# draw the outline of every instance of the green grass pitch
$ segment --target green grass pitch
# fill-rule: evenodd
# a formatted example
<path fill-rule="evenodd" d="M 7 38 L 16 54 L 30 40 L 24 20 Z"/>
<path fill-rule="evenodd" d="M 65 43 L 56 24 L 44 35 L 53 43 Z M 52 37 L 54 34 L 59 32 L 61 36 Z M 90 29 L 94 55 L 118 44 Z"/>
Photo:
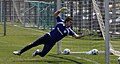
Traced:
<path fill-rule="evenodd" d="M 37 30 L 33 28 L 25 28 L 13 25 L 7 25 L 7 35 L 5 36 L 3 36 L 3 25 L 0 25 L 0 64 L 105 64 L 105 55 L 103 54 L 94 55 L 78 54 L 63 55 L 63 54 L 58 55 L 57 52 L 57 45 L 55 45 L 51 51 L 44 57 L 37 56 L 33 58 L 32 56 L 31 56 L 34 51 L 38 48 L 41 50 L 43 45 L 42 46 L 38 46 L 31 49 L 24 53 L 20 56 L 16 56 L 12 54 L 12 51 L 16 50 L 20 50 L 22 48 L 26 45 L 34 41 L 40 37 L 47 32 L 42 30 Z M 62 40 L 62 50 L 66 49 L 64 48 L 69 48 L 70 50 L 75 52 L 76 50 L 76 52 L 81 51 L 89 51 L 90 49 L 97 48 L 99 50 L 104 50 L 104 41 L 102 40 L 87 40 L 80 38 L 82 39 L 76 39 L 71 37 L 67 37 Z M 113 64 L 117 64 L 117 58 L 119 57 L 112 55 L 110 55 L 110 63 Z M 120 41 L 119 39 L 119 41 L 115 41 L 119 43 Z"/>

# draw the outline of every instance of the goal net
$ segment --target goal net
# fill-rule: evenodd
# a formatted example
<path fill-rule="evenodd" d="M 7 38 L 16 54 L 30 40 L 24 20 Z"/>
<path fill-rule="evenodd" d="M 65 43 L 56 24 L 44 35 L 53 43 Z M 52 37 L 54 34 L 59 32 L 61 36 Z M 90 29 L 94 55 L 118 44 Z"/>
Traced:
<path fill-rule="evenodd" d="M 73 40 L 75 41 L 71 40 L 74 38 L 68 37 L 68 39 L 66 38 L 61 41 L 58 42 L 58 54 L 63 53 L 65 53 L 62 51 L 66 48 L 68 48 L 72 51 L 69 53 L 74 54 L 78 54 L 78 53 L 82 54 L 86 54 L 93 49 L 97 49 L 102 52 L 98 52 L 100 53 L 104 53 L 101 51 L 104 51 L 104 45 L 103 41 L 104 42 L 100 36 L 103 34 L 103 31 L 101 35 L 101 33 L 99 29 L 100 28 L 104 29 L 103 28 L 105 27 L 101 26 L 103 27 L 99 26 L 101 27 L 97 26 L 102 24 L 101 23 L 104 25 L 104 23 L 100 22 L 100 24 L 97 23 L 99 23 L 98 21 L 103 19 L 98 19 L 97 22 L 94 19 L 95 16 L 94 15 L 98 13 L 92 12 L 94 11 L 90 9 L 93 9 L 93 6 L 95 4 L 89 1 L 85 2 L 80 1 L 78 2 L 71 2 L 73 1 L 66 2 L 68 1 L 64 2 L 64 4 L 62 4 L 62 6 L 67 7 L 69 11 L 70 12 L 68 12 L 62 15 L 66 17 L 67 16 L 71 16 L 73 17 L 73 21 L 75 21 L 73 26 L 73 30 L 79 34 L 84 33 L 82 34 L 88 35 L 84 37 L 79 40 L 80 39 Z M 101 45 L 99 46 L 94 46 L 96 45 Z M 89 4 L 92 3 L 93 5 Z M 103 17 L 101 16 L 100 16 L 101 18 Z M 71 41 L 66 41 L 69 40 Z M 101 43 L 102 41 L 102 45 Z M 77 4 L 79 5 L 76 5 Z"/>
<path fill-rule="evenodd" d="M 99 53 L 104 53 L 104 49 L 105 45 L 104 47 L 104 41 L 100 41 L 99 40 L 99 44 L 97 44 L 98 42 L 98 40 L 94 41 L 93 38 L 93 37 L 86 36 L 88 37 L 93 40 L 91 41 L 87 41 L 87 44 L 85 41 L 85 44 L 83 40 L 80 41 L 80 39 L 78 42 L 74 41 L 74 42 L 71 40 L 71 42 L 67 42 L 66 44 L 62 43 L 62 42 L 61 40 L 58 44 L 58 54 L 63 53 L 63 50 L 66 48 L 68 48 L 72 50 L 71 53 L 85 53 L 89 51 L 90 50 L 95 48 L 99 50 Z M 103 40 L 105 40 L 105 26 L 104 21 L 102 15 L 102 14 L 98 5 L 95 0 L 92 0 L 93 7 L 93 11 L 96 13 L 92 13 L 96 15 L 99 27 L 100 32 L 103 38 Z M 111 41 L 110 39 L 109 45 L 110 44 L 109 48 L 110 46 L 110 53 L 111 53 L 117 56 L 120 56 L 120 53 L 116 46 L 116 44 L 118 44 L 117 42 L 115 45 L 115 41 Z M 94 26 L 92 27 L 90 28 L 92 29 L 85 28 L 87 27 L 81 27 L 83 28 L 79 31 L 89 34 L 93 33 L 91 34 L 95 33 L 94 34 L 97 32 L 98 34 L 97 29 L 95 32 L 94 29 L 95 26 Z M 112 31 L 108 31 L 110 32 L 110 36 L 114 36 L 113 33 L 114 32 L 110 29 Z M 94 46 L 98 46 L 96 45 L 102 45 L 100 47 L 102 48 L 99 48 L 99 46 L 97 47 Z M 81 9 L 82 10 L 86 12 L 88 11 L 83 9 L 85 8 Z M 73 12 L 77 9 L 72 9 L 72 13 Z M 71 45 L 71 47 L 66 47 L 69 45 Z M 71 43 L 75 43 L 77 43 L 75 45 Z M 70 5 L 65 5 L 67 7 Z M 118 32 L 120 31 L 116 32 L 114 33 L 120 33 Z M 86 50 L 84 49 L 82 48 L 86 48 Z M 85 29 L 84 30 L 84 31 L 81 30 Z M 96 36 L 95 39 L 97 38 Z M 74 4 L 73 2 L 72 4 Z M 78 17 L 77 19 L 79 19 Z M 82 24 L 84 24 L 83 22 Z M 84 43 L 84 47 L 83 45 Z M 71 12 L 71 9 L 70 10 Z M 74 14 L 73 15 L 74 17 Z M 64 43 L 64 40 L 63 41 Z"/>
<path fill-rule="evenodd" d="M 92 0 L 95 12 L 100 14 L 97 14 L 97 16 L 100 27 L 101 33 L 102 31 L 103 38 L 105 41 L 105 26 L 103 21 L 102 18 L 100 11 L 98 7 L 98 5 L 97 5 L 95 0 Z M 109 41 L 110 53 L 111 53 L 117 56 L 120 56 L 120 52 L 115 50 L 114 47 L 113 47 L 111 42 L 113 41 Z M 110 31 L 109 30 L 109 32 L 110 32 Z"/>

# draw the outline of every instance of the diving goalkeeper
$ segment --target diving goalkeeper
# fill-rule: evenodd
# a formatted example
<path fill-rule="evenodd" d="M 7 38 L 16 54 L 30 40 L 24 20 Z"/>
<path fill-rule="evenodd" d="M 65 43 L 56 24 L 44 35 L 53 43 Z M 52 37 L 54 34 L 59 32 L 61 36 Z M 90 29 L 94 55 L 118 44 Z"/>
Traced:
<path fill-rule="evenodd" d="M 54 15 L 56 18 L 57 23 L 53 30 L 46 34 L 41 37 L 32 43 L 26 46 L 22 49 L 18 51 L 13 51 L 13 54 L 16 55 L 20 55 L 26 51 L 32 48 L 33 47 L 43 44 L 44 44 L 44 46 L 42 50 L 40 51 L 37 49 L 32 55 L 34 58 L 37 54 L 38 55 L 42 57 L 44 57 L 52 48 L 55 44 L 55 43 L 59 41 L 63 38 L 68 35 L 70 35 L 76 38 L 82 37 L 81 36 L 76 34 L 70 27 L 71 27 L 73 23 L 72 22 L 72 18 L 71 17 L 67 17 L 64 21 L 59 15 L 60 13 L 65 11 L 66 10 L 68 9 L 64 7 L 60 8 L 62 9 L 57 10 L 54 14 Z"/>

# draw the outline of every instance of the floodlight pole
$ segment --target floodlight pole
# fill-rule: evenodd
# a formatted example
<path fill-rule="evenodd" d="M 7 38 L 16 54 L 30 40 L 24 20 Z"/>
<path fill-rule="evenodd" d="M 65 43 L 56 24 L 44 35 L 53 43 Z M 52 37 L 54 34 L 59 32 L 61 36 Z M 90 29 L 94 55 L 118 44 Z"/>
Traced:
<path fill-rule="evenodd" d="M 109 59 L 110 53 L 109 40 L 110 40 L 109 37 L 109 0 L 104 0 L 105 4 L 105 54 L 106 60 L 106 64 L 110 64 L 110 57 Z"/>

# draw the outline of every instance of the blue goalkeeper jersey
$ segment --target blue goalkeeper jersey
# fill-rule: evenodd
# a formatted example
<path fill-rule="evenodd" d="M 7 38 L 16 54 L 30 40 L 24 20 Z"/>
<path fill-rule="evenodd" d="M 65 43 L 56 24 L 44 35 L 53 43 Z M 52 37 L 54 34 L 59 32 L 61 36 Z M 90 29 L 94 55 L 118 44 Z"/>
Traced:
<path fill-rule="evenodd" d="M 76 34 L 70 27 L 66 28 L 64 22 L 64 20 L 59 16 L 56 17 L 57 21 L 57 24 L 54 28 L 50 33 L 48 33 L 55 42 L 56 40 L 56 42 L 60 40 L 65 37 L 65 36 L 70 35 L 72 36 Z"/>

